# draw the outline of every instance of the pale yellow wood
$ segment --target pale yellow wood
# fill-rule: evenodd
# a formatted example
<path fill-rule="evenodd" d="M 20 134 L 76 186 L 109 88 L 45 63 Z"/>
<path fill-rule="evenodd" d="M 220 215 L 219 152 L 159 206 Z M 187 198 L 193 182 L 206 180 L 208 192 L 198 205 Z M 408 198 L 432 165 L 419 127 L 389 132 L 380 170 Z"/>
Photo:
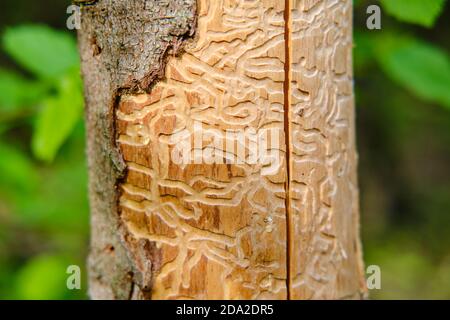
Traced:
<path fill-rule="evenodd" d="M 348 298 L 359 297 L 363 289 L 358 228 L 358 190 L 356 182 L 356 164 L 351 56 L 351 1 L 275 0 L 199 0 L 197 36 L 181 56 L 168 58 L 166 79 L 157 83 L 150 94 L 122 96 L 117 113 L 118 143 L 127 165 L 127 175 L 121 184 L 120 211 L 131 241 L 150 240 L 153 254 L 148 260 L 138 262 L 142 272 L 152 277 L 152 299 L 261 299 Z M 253 130 L 258 133 L 268 129 L 279 133 L 279 140 L 266 147 L 272 152 L 279 151 L 279 166 L 269 165 L 276 170 L 268 174 L 263 172 L 268 163 L 237 163 L 238 146 L 228 150 L 226 142 L 232 139 L 226 133 Z M 183 132 L 190 134 L 191 155 L 195 155 L 195 134 L 198 123 L 211 134 L 201 140 L 203 148 L 213 143 L 220 156 L 204 156 L 198 163 L 176 164 L 173 158 L 174 137 Z"/>
<path fill-rule="evenodd" d="M 290 295 L 292 299 L 327 299 L 360 298 L 365 288 L 359 239 L 359 223 L 358 190 L 356 175 L 356 164 L 353 83 L 352 76 L 352 1 L 291 0 L 291 11 L 289 24 L 290 36 L 290 105 L 289 109 L 290 191 L 289 221 L 290 229 Z"/>
<path fill-rule="evenodd" d="M 193 134 L 195 122 L 201 122 L 204 129 L 217 129 L 225 136 L 226 130 L 239 132 L 253 128 L 256 132 L 269 126 L 280 133 L 280 145 L 284 148 L 283 106 L 284 102 L 284 3 L 278 0 L 252 1 L 216 1 L 201 0 L 199 4 L 199 18 L 196 38 L 181 57 L 169 59 L 166 70 L 166 80 L 157 84 L 150 95 L 128 96 L 122 98 L 117 116 L 120 135 L 118 140 L 128 167 L 128 174 L 122 186 L 121 208 L 124 219 L 132 237 L 146 239 L 156 244 L 158 256 L 153 262 L 154 282 L 152 298 L 159 299 L 189 298 L 198 299 L 283 299 L 287 298 L 286 277 L 286 231 L 285 188 L 286 177 L 284 150 L 281 150 L 281 166 L 272 175 L 262 175 L 263 164 L 199 164 L 175 165 L 171 158 L 170 136 L 184 129 Z"/>

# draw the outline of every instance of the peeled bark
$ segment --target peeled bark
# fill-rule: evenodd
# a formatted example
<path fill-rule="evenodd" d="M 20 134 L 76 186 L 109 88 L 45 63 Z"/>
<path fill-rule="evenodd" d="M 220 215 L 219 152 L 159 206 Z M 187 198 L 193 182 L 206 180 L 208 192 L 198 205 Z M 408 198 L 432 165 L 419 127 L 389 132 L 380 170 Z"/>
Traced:
<path fill-rule="evenodd" d="M 149 1 L 101 0 L 83 8 L 79 39 L 85 88 L 92 227 L 90 270 L 90 291 L 92 298 L 123 299 L 255 299 L 360 298 L 364 291 L 359 233 L 352 71 L 351 1 L 289 0 L 284 1 L 193 0 Z M 263 150 L 271 160 L 263 162 L 251 149 L 260 142 L 239 134 L 246 132 L 261 134 L 268 131 L 271 135 Z M 188 134 L 190 162 L 178 162 L 173 159 L 181 133 Z M 198 123 L 207 134 L 197 139 Z"/>

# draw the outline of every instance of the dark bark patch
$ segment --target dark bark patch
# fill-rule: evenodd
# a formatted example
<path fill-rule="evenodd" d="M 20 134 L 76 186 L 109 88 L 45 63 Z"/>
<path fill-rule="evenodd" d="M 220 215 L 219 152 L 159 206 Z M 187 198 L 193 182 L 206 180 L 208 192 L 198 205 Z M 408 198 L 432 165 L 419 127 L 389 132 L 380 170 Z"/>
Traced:
<path fill-rule="evenodd" d="M 118 207 L 119 191 L 117 187 L 125 173 L 126 166 L 116 144 L 115 111 L 120 98 L 124 94 L 143 92 L 150 92 L 155 83 L 164 77 L 166 61 L 169 56 L 181 53 L 184 45 L 195 34 L 197 5 L 196 0 L 100 0 L 96 1 L 82 1 L 82 24 L 78 35 L 85 91 L 88 155 L 91 220 L 91 251 L 89 262 L 90 294 L 92 298 L 113 299 L 150 298 L 152 281 L 151 276 L 158 267 L 159 254 L 154 244 L 128 240 L 126 227 L 122 224 Z M 104 249 L 109 246 L 114 248 L 113 254 L 108 250 Z"/>

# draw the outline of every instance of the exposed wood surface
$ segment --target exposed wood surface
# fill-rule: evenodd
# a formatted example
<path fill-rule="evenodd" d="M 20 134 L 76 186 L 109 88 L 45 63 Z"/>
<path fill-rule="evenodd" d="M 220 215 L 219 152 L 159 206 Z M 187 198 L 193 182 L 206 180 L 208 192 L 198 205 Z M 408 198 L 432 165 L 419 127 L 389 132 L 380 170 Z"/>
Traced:
<path fill-rule="evenodd" d="M 262 164 L 204 164 L 175 165 L 170 156 L 172 147 L 167 136 L 185 129 L 193 133 L 195 121 L 202 123 L 204 130 L 215 128 L 225 136 L 227 130 L 238 132 L 252 128 L 256 131 L 269 126 L 278 130 L 283 141 L 284 65 L 284 3 L 276 0 L 235 2 L 203 0 L 199 2 L 197 37 L 180 58 L 169 59 L 166 69 L 166 80 L 158 83 L 149 95 L 123 96 L 117 113 L 120 146 L 129 170 L 121 199 L 122 216 L 133 236 L 155 242 L 159 250 L 158 269 L 153 288 L 153 298 L 238 299 L 254 299 L 261 298 L 286 299 L 286 214 L 284 205 L 286 172 L 284 159 L 274 174 L 267 176 L 261 174 Z M 225 150 L 223 141 L 220 149 Z"/>
<path fill-rule="evenodd" d="M 292 299 L 318 298 L 323 299 L 359 298 L 364 287 L 361 254 L 359 239 L 359 218 L 354 116 L 354 104 L 352 74 L 352 1 L 293 0 L 289 30 L 291 39 L 290 94 L 289 114 L 290 134 L 289 144 L 290 156 L 289 222 L 290 226 L 290 294 Z"/>
<path fill-rule="evenodd" d="M 163 61 L 164 79 L 158 80 L 154 75 L 158 72 L 142 73 L 139 66 L 130 78 L 125 67 L 114 79 L 120 83 L 118 89 L 130 88 L 113 92 L 112 97 L 117 104 L 111 117 L 115 140 L 124 162 L 124 176 L 115 178 L 118 192 L 117 228 L 131 264 L 132 282 L 141 289 L 131 288 L 130 298 L 175 299 L 261 299 L 360 298 L 364 291 L 359 233 L 351 53 L 352 45 L 352 6 L 350 0 L 197 0 L 195 37 L 189 40 L 183 39 L 184 51 Z M 239 132 L 265 133 L 268 129 L 275 138 L 263 147 L 273 160 L 252 157 L 252 139 L 244 140 L 245 154 L 240 159 Z M 191 162 L 179 163 L 172 158 L 181 134 L 189 134 Z M 196 148 L 198 123 L 207 135 L 201 138 L 201 149 Z M 113 53 L 114 57 L 120 60 L 121 53 Z M 85 73 L 96 73 L 85 68 Z"/>

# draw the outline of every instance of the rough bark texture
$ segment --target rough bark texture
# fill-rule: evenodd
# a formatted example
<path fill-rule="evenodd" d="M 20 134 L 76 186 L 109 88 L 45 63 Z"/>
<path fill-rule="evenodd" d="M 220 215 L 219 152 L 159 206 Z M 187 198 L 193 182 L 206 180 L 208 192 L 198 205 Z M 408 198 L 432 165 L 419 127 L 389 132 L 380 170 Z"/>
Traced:
<path fill-rule="evenodd" d="M 126 168 L 116 145 L 116 134 L 114 124 L 114 112 L 118 99 L 123 93 L 149 91 L 153 82 L 164 74 L 165 60 L 169 54 L 176 54 L 182 47 L 183 42 L 194 34 L 196 5 L 195 0 L 146 0 L 100 0 L 82 8 L 82 25 L 79 34 L 79 43 L 85 87 L 89 171 L 90 181 L 91 223 L 92 228 L 91 251 L 89 262 L 90 277 L 90 294 L 92 298 L 118 299 L 139 298 L 146 297 L 150 291 L 152 274 L 152 245 L 145 241 L 129 241 L 127 233 L 119 219 L 117 184 L 123 176 Z"/>
<path fill-rule="evenodd" d="M 252 299 L 359 298 L 364 291 L 359 233 L 351 51 L 351 0 L 216 0 L 185 0 L 149 1 L 101 0 L 83 8 L 81 29 L 79 39 L 86 93 L 92 224 L 92 246 L 90 260 L 90 293 L 93 298 L 130 299 L 172 299 L 183 298 L 206 299 Z M 275 137 L 265 147 L 266 154 L 278 155 L 278 160 L 252 159 L 250 148 L 244 150 L 244 159 L 239 159 L 239 132 L 265 133 L 268 129 Z M 175 163 L 172 158 L 180 133 L 194 134 L 189 139 L 193 163 Z M 200 123 L 208 135 L 201 138 L 201 161 L 196 161 L 195 123 Z M 244 144 L 249 147 L 255 142 L 244 138 Z"/>

